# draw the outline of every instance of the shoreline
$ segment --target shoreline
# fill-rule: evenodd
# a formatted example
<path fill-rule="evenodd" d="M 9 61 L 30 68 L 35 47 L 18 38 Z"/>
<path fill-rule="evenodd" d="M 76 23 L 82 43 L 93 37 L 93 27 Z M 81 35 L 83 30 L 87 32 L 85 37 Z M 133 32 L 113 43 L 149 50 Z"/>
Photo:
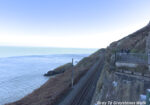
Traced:
<path fill-rule="evenodd" d="M 27 95 L 31 93 L 36 89 L 43 85 L 48 78 L 43 76 L 43 74 L 47 72 L 49 70 L 64 64 L 65 63 L 71 60 L 72 57 L 69 54 L 68 56 L 62 55 L 63 56 L 58 56 L 50 57 L 52 56 L 36 57 L 24 57 L 6 58 L 0 59 L 0 66 L 1 70 L 0 81 L 1 84 L 0 85 L 1 89 L 0 90 L 1 93 L 0 98 L 0 104 L 3 105 L 5 104 L 3 103 L 13 102 L 22 98 Z M 73 55 L 74 58 L 76 58 L 76 60 L 80 60 L 82 58 L 82 54 L 81 56 L 77 55 Z M 84 55 L 83 56 L 84 58 Z M 2 82 L 4 83 L 1 83 Z"/>
<path fill-rule="evenodd" d="M 71 69 L 70 69 L 61 74 L 59 74 L 53 78 L 49 79 L 48 81 L 39 88 L 35 90 L 30 94 L 29 94 L 20 100 L 17 101 L 12 103 L 4 104 L 7 105 L 39 105 L 47 105 L 45 104 L 53 105 L 70 89 L 71 85 Z M 103 53 L 103 51 L 99 50 L 97 52 L 93 54 L 88 57 L 83 58 L 77 65 L 73 67 L 74 71 L 75 81 L 75 85 L 80 79 L 99 58 L 98 54 L 101 53 Z"/>

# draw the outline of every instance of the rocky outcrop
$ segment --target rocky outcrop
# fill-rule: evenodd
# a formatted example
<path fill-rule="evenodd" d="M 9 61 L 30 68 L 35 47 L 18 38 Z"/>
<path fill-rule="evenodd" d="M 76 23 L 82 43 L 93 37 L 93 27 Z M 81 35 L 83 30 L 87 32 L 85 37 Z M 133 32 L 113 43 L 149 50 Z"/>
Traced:
<path fill-rule="evenodd" d="M 73 67 L 72 63 L 69 63 L 65 64 L 53 70 L 48 71 L 45 75 L 44 73 L 44 76 L 54 76 L 54 75 L 63 73 L 67 70 L 69 70 Z"/>

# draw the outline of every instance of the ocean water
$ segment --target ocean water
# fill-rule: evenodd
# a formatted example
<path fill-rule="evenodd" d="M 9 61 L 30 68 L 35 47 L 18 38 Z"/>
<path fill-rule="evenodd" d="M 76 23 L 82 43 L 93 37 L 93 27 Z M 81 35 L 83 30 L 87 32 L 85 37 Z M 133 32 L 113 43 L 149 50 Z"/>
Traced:
<path fill-rule="evenodd" d="M 13 102 L 22 98 L 26 95 L 30 93 L 35 89 L 38 88 L 47 81 L 50 77 L 44 77 L 43 74 L 50 70 L 52 70 L 57 67 L 61 65 L 72 61 L 70 60 L 74 57 L 74 61 L 77 62 L 83 58 L 97 50 L 95 49 L 75 49 L 55 48 L 38 48 L 16 47 L 0 47 L 0 105 L 4 105 L 6 103 Z"/>
<path fill-rule="evenodd" d="M 62 48 L 46 47 L 14 47 L 4 46 L 0 46 L 0 57 L 5 57 L 18 56 L 33 55 L 44 55 L 59 54 L 90 54 L 96 51 L 98 49 L 93 49 L 83 48 L 85 49 L 79 48 Z"/>

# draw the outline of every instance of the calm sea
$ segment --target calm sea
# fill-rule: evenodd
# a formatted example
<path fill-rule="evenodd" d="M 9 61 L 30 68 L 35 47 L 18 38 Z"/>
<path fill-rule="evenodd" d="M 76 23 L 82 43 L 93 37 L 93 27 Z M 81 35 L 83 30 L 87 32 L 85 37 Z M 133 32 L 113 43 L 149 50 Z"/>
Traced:
<path fill-rule="evenodd" d="M 71 62 L 71 59 L 74 58 L 75 62 L 80 60 L 83 58 L 96 51 L 98 49 L 87 49 L 59 48 L 53 48 L 27 47 L 0 47 L 0 105 L 4 105 L 6 103 L 12 102 L 18 100 L 22 98 L 26 95 L 30 93 L 35 89 L 40 87 L 43 84 L 50 78 L 48 77 L 44 77 L 43 74 L 50 70 L 52 70 L 57 67 L 61 65 L 66 63 Z"/>
<path fill-rule="evenodd" d="M 98 49 L 91 49 L 83 48 L 85 49 L 79 48 L 57 48 L 41 47 L 10 47 L 0 46 L 0 57 L 5 57 L 18 56 L 33 55 L 45 55 L 60 54 L 90 54 L 96 51 Z"/>

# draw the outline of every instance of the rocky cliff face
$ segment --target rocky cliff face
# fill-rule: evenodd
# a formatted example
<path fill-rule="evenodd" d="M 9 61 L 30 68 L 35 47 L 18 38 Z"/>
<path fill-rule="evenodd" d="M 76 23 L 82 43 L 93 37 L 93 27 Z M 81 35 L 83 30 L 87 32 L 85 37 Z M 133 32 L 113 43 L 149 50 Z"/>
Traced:
<path fill-rule="evenodd" d="M 115 52 L 121 52 L 122 49 L 126 49 L 130 50 L 131 53 L 145 53 L 146 51 L 146 40 L 150 31 L 150 24 L 148 24 L 148 25 L 137 31 L 118 41 L 111 43 L 109 47 L 106 48 L 105 59 L 105 65 L 102 72 L 98 82 L 97 85 L 97 87 L 92 101 L 91 105 L 95 105 L 98 101 L 131 101 L 136 102 L 134 101 L 139 101 L 139 98 L 140 94 L 145 94 L 147 88 L 150 88 L 150 84 L 147 82 L 143 80 L 134 79 L 128 78 L 121 78 L 124 76 L 121 76 L 115 75 L 116 70 L 117 70 L 115 66 L 114 68 L 113 60 Z M 143 69 L 145 68 L 141 69 L 139 70 L 145 70 Z M 126 69 L 128 69 L 127 67 Z"/>

